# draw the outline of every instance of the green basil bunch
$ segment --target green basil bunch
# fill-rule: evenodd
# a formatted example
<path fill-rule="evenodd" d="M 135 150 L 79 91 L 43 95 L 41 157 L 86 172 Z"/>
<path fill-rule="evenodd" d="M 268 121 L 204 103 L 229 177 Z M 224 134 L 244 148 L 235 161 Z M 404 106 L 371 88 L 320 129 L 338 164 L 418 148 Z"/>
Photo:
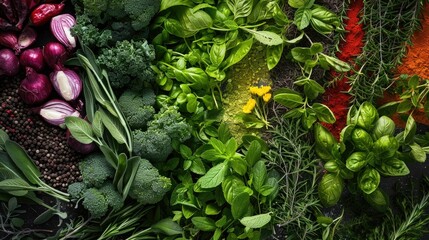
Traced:
<path fill-rule="evenodd" d="M 393 120 L 386 116 L 379 117 L 377 109 L 370 102 L 365 102 L 357 109 L 353 106 L 348 113 L 347 126 L 341 131 L 339 143 L 328 130 L 318 123 L 314 128 L 316 145 L 315 149 L 318 156 L 325 162 L 324 167 L 327 172 L 322 178 L 318 188 L 320 197 L 322 202 L 325 206 L 333 206 L 339 201 L 345 182 L 351 183 L 351 186 L 357 186 L 357 190 L 351 192 L 363 194 L 368 203 L 378 210 L 383 211 L 388 208 L 388 199 L 383 191 L 379 187 L 381 176 L 403 176 L 409 174 L 409 170 L 405 162 L 412 159 L 419 161 L 426 157 L 426 153 L 418 150 L 419 145 L 413 141 L 416 127 L 414 121 L 411 116 L 404 131 L 394 136 L 394 133 L 396 128 Z"/>

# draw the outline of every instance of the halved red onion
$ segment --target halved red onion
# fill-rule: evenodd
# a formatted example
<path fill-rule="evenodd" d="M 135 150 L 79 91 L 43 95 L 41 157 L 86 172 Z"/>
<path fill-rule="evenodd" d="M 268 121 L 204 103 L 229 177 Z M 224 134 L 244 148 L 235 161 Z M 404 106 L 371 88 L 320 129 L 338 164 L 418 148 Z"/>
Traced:
<path fill-rule="evenodd" d="M 54 72 L 50 74 L 50 79 L 57 93 L 67 101 L 69 101 L 77 99 L 81 92 L 82 88 L 82 82 L 78 74 L 73 71 L 72 70 L 63 68 L 64 69 L 54 71 Z"/>
<path fill-rule="evenodd" d="M 43 119 L 47 122 L 53 125 L 58 126 L 62 128 L 65 128 L 65 118 L 69 116 L 73 116 L 80 117 L 80 113 L 69 105 L 68 103 L 62 100 L 56 99 L 49 101 L 43 105 L 43 106 L 38 109 L 38 112 Z"/>
<path fill-rule="evenodd" d="M 72 49 L 76 47 L 76 39 L 71 33 L 71 28 L 76 24 L 76 20 L 75 19 L 72 15 L 68 14 L 62 14 L 52 18 L 50 26 L 52 34 L 55 36 L 58 41 L 65 45 L 68 49 Z"/>
<path fill-rule="evenodd" d="M 25 67 L 30 67 L 39 72 L 43 69 L 44 65 L 43 52 L 41 48 L 35 48 L 31 49 L 27 49 L 22 52 L 20 56 L 20 64 Z"/>
<path fill-rule="evenodd" d="M 45 102 L 50 95 L 52 91 L 52 87 L 51 83 L 46 75 L 37 73 L 31 68 L 26 68 L 27 75 L 25 79 L 21 83 L 18 92 L 22 100 L 27 104 L 32 105 Z"/>
<path fill-rule="evenodd" d="M 34 43 L 37 37 L 37 33 L 36 32 L 33 28 L 26 26 L 21 33 L 18 38 L 18 52 L 22 49 L 24 49 L 28 47 L 33 43 Z"/>
<path fill-rule="evenodd" d="M 48 65 L 49 66 L 54 69 L 57 66 L 62 66 L 64 61 L 67 59 L 67 52 L 65 48 L 61 43 L 55 42 L 50 42 L 46 44 L 45 45 L 43 49 L 43 56 L 45 61 Z"/>

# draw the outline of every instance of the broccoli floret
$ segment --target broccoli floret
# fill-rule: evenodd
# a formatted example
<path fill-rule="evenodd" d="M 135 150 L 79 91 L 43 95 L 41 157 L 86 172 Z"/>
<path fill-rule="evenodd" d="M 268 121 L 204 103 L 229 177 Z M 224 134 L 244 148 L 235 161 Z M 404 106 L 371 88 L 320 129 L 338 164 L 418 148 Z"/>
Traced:
<path fill-rule="evenodd" d="M 69 185 L 67 191 L 72 199 L 78 199 L 82 198 L 82 196 L 84 192 L 87 188 L 85 184 L 82 182 L 76 182 Z"/>
<path fill-rule="evenodd" d="M 102 192 L 95 188 L 90 188 L 83 193 L 83 201 L 82 203 L 85 208 L 86 209 L 90 212 L 91 216 L 95 218 L 99 218 L 105 215 L 108 209 L 108 202 Z"/>
<path fill-rule="evenodd" d="M 107 14 L 112 17 L 118 19 L 119 19 L 123 18 L 127 16 L 127 14 L 124 9 L 124 4 L 123 0 L 110 0 L 109 3 L 108 9 L 107 10 Z"/>
<path fill-rule="evenodd" d="M 112 207 L 113 210 L 118 210 L 122 208 L 124 204 L 123 198 L 122 198 L 121 194 L 117 191 L 112 183 L 113 182 L 106 182 L 99 190 L 105 197 L 106 200 L 109 206 Z"/>
<path fill-rule="evenodd" d="M 165 161 L 170 153 L 172 152 L 171 139 L 165 131 L 160 129 L 153 129 L 145 131 L 137 130 L 133 131 L 133 150 L 135 154 L 154 162 Z"/>
<path fill-rule="evenodd" d="M 104 0 L 81 0 L 83 5 L 84 11 L 85 14 L 93 19 L 95 18 L 100 19 L 103 17 L 101 15 L 107 10 L 108 6 L 108 1 Z"/>
<path fill-rule="evenodd" d="M 152 89 L 145 89 L 138 93 L 134 91 L 130 90 L 125 91 L 120 97 L 118 101 L 122 111 L 131 129 L 141 129 L 146 128 L 147 122 L 152 118 L 155 113 L 154 105 L 156 100 L 156 97 Z"/>
<path fill-rule="evenodd" d="M 165 107 L 161 109 L 158 113 L 154 115 L 154 119 L 148 123 L 148 129 L 161 129 L 165 130 L 170 137 L 174 140 L 181 142 L 183 142 L 190 138 L 191 134 L 191 127 L 185 120 L 175 106 L 171 106 L 169 107 Z"/>
<path fill-rule="evenodd" d="M 79 168 L 81 172 L 82 178 L 84 183 L 88 186 L 100 187 L 104 182 L 108 178 L 114 175 L 114 171 L 113 167 L 109 164 L 103 155 L 99 153 L 93 153 L 95 154 L 87 155 L 79 164 Z"/>
<path fill-rule="evenodd" d="M 153 204 L 159 202 L 163 197 L 169 190 L 171 186 L 171 182 L 169 178 L 160 175 L 158 171 L 149 161 L 145 159 L 141 159 L 135 178 L 132 184 L 130 189 L 129 196 L 133 198 L 139 202 L 145 204 Z"/>
<path fill-rule="evenodd" d="M 108 73 L 110 82 L 113 88 L 121 88 L 127 86 L 134 78 L 136 82 L 133 81 L 132 85 L 144 85 L 140 83 L 151 83 L 154 79 L 155 73 L 151 70 L 150 65 L 151 61 L 155 59 L 154 47 L 148 44 L 146 40 L 141 41 L 126 40 L 117 42 L 115 48 L 104 48 L 100 55 L 98 56 L 97 61 Z"/>
<path fill-rule="evenodd" d="M 124 8 L 125 12 L 129 14 L 129 16 L 132 21 L 133 28 L 136 30 L 140 30 L 145 27 L 149 25 L 150 21 L 155 14 L 159 11 L 161 1 L 157 0 L 123 0 Z"/>

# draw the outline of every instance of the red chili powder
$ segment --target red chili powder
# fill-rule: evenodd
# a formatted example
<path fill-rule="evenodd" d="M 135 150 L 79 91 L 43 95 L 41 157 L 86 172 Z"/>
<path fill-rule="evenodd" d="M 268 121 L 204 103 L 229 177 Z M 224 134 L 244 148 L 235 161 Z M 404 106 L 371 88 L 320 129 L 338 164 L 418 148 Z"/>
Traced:
<path fill-rule="evenodd" d="M 347 11 L 347 18 L 344 22 L 346 32 L 344 38 L 339 47 L 341 51 L 336 54 L 340 60 L 351 63 L 355 57 L 361 53 L 363 45 L 364 32 L 361 24 L 359 24 L 360 19 L 359 16 L 364 5 L 362 0 L 356 0 L 351 2 Z M 347 77 L 343 77 L 334 85 L 326 90 L 323 97 L 323 103 L 329 107 L 336 117 L 336 121 L 334 124 L 330 124 L 322 123 L 338 140 L 341 130 L 345 127 L 348 109 L 350 100 L 350 96 L 347 92 L 350 88 Z M 332 72 L 333 77 L 339 76 L 337 72 Z"/>

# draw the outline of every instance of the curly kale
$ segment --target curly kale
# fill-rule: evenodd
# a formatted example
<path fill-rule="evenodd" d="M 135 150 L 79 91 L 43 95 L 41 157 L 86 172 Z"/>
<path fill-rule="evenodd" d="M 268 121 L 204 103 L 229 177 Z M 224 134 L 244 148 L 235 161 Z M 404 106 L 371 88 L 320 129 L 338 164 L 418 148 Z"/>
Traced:
<path fill-rule="evenodd" d="M 165 131 L 161 129 L 153 129 L 145 131 L 137 130 L 133 131 L 133 150 L 135 154 L 154 162 L 161 162 L 166 160 L 169 155 L 172 151 L 172 144 L 171 139 Z"/>
<path fill-rule="evenodd" d="M 147 122 L 152 118 L 155 113 L 154 105 L 156 100 L 156 97 L 152 89 L 144 89 L 140 92 L 129 90 L 125 91 L 120 97 L 118 101 L 122 111 L 131 129 L 141 129 L 146 128 Z"/>
<path fill-rule="evenodd" d="M 169 190 L 171 187 L 171 182 L 169 178 L 160 175 L 158 171 L 149 161 L 145 159 L 141 159 L 134 181 L 131 186 L 129 196 L 133 198 L 139 202 L 145 204 L 153 204 L 159 202 Z"/>
<path fill-rule="evenodd" d="M 87 186 L 93 187 L 98 187 L 102 185 L 109 177 L 113 177 L 114 173 L 115 173 L 113 168 L 107 161 L 103 155 L 99 153 L 95 153 L 85 157 L 79 164 L 79 168 L 81 172 L 83 181 Z"/>
<path fill-rule="evenodd" d="M 159 11 L 161 0 L 72 0 L 72 3 L 75 8 L 77 23 L 73 29 L 73 33 L 79 37 L 83 43 L 89 46 L 105 47 L 112 45 L 118 41 L 126 39 L 140 39 L 140 37 L 147 37 L 147 27 L 155 14 Z M 143 31 L 143 35 L 139 34 Z"/>
<path fill-rule="evenodd" d="M 155 75 L 150 66 L 151 61 L 155 59 L 154 47 L 145 40 L 141 41 L 132 41 L 123 40 L 125 41 L 118 42 L 114 48 L 104 48 L 100 55 L 98 56 L 97 61 L 108 73 L 111 85 L 115 88 L 121 88 L 126 86 L 130 86 L 136 88 L 142 88 L 147 84 L 151 83 L 154 79 Z"/>
<path fill-rule="evenodd" d="M 148 128 L 149 130 L 162 129 L 166 131 L 168 135 L 173 139 L 171 140 L 176 140 L 180 142 L 183 142 L 189 139 L 191 135 L 191 126 L 187 123 L 178 110 L 174 105 L 169 107 L 165 107 L 161 109 L 158 113 L 154 115 L 154 119 L 150 122 Z"/>

